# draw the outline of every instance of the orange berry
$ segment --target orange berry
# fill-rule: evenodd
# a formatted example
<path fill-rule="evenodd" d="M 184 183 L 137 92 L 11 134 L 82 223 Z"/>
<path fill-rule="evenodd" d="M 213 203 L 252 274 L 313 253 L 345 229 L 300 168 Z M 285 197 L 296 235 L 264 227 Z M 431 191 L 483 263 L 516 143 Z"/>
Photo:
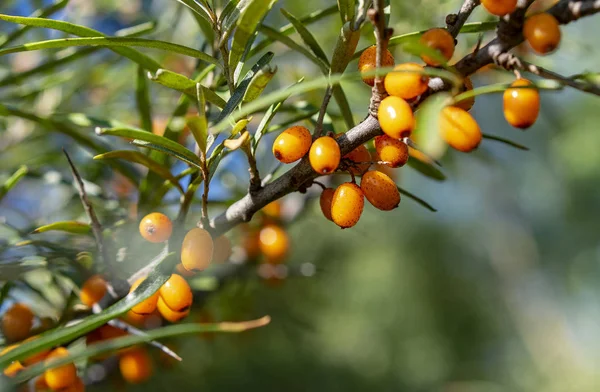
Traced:
<path fill-rule="evenodd" d="M 375 207 L 384 211 L 391 210 L 399 206 L 400 201 L 400 194 L 396 185 L 392 179 L 385 174 L 378 171 L 369 171 L 362 176 L 360 187 L 368 201 Z"/>
<path fill-rule="evenodd" d="M 192 304 L 193 298 L 193 294 L 189 285 L 185 279 L 179 275 L 173 273 L 171 276 L 159 290 L 159 294 L 165 304 L 171 309 L 177 312 L 183 312 L 189 310 Z"/>
<path fill-rule="evenodd" d="M 528 17 L 525 21 L 523 29 L 523 35 L 533 50 L 539 54 L 547 54 L 554 51 L 559 45 L 561 38 L 561 31 L 557 19 L 549 13 L 540 13 Z"/>
<path fill-rule="evenodd" d="M 260 235 L 258 230 L 252 229 L 248 229 L 243 233 L 242 244 L 243 248 L 248 259 L 253 259 L 257 258 L 260 254 L 260 244 L 259 237 Z"/>
<path fill-rule="evenodd" d="M 385 79 L 385 89 L 389 95 L 396 96 L 405 99 L 412 99 L 424 93 L 428 88 L 429 77 L 423 73 L 424 68 L 420 65 L 415 63 L 404 63 L 398 65 L 394 68 L 394 72 L 388 74 Z"/>
<path fill-rule="evenodd" d="M 323 136 L 314 141 L 310 149 L 309 158 L 312 167 L 318 174 L 330 174 L 336 170 L 340 162 L 341 154 L 339 146 L 335 140 L 328 136 Z"/>
<path fill-rule="evenodd" d="M 538 90 L 534 87 L 530 88 L 510 88 L 505 91 L 503 95 L 503 107 L 504 115 L 508 123 L 517 128 L 525 129 L 534 124 L 538 116 L 540 108 L 540 98 Z M 522 86 L 531 86 L 532 84 L 529 80 L 523 79 L 518 79 L 510 85 L 515 87 Z"/>
<path fill-rule="evenodd" d="M 368 150 L 364 145 L 360 145 L 349 153 L 343 157 L 346 158 L 357 164 L 349 169 L 354 175 L 361 175 L 368 170 L 371 165 L 369 162 L 371 158 Z"/>
<path fill-rule="evenodd" d="M 47 391 L 49 388 L 45 380 L 44 374 L 40 376 L 38 376 L 35 380 L 34 390 L 37 391 Z"/>
<path fill-rule="evenodd" d="M 206 230 L 199 228 L 192 228 L 185 236 L 182 244 L 181 253 L 181 263 L 187 270 L 194 271 L 202 271 L 208 267 L 213 257 L 214 245 L 211 235 Z"/>
<path fill-rule="evenodd" d="M 264 226 L 260 231 L 259 240 L 260 250 L 265 256 L 268 262 L 272 264 L 276 264 L 280 263 L 284 260 L 288 253 L 290 245 L 290 240 L 285 230 L 279 226 L 272 224 Z"/>
<path fill-rule="evenodd" d="M 387 135 L 383 135 L 375 137 L 374 142 L 376 152 L 380 160 L 386 162 L 386 165 L 393 168 L 397 168 L 405 165 L 409 158 L 408 148 L 405 143 L 397 139 L 392 138 Z"/>
<path fill-rule="evenodd" d="M 49 355 L 50 351 L 50 349 L 46 349 L 32 355 L 28 358 L 23 360 L 24 365 L 26 366 L 30 366 L 37 363 L 42 361 Z M 24 341 L 25 343 L 32 340 L 37 339 L 38 336 L 32 336 Z"/>
<path fill-rule="evenodd" d="M 154 243 L 160 243 L 169 239 L 172 233 L 172 222 L 167 216 L 161 213 L 154 212 L 147 215 L 140 221 L 139 230 L 142 237 L 148 241 Z"/>
<path fill-rule="evenodd" d="M 66 387 L 59 390 L 59 392 L 84 392 L 85 390 L 85 386 L 81 378 L 77 377 L 75 381 L 70 385 Z"/>
<path fill-rule="evenodd" d="M 468 111 L 471 109 L 475 102 L 475 97 L 470 97 L 454 104 L 454 106 L 458 107 L 464 110 Z M 473 90 L 473 85 L 471 80 L 469 77 L 465 77 L 463 81 L 464 88 L 463 91 L 464 92 Z"/>
<path fill-rule="evenodd" d="M 8 377 L 13 377 L 20 372 L 26 368 L 18 361 L 14 361 L 5 368 L 3 372 Z"/>
<path fill-rule="evenodd" d="M 320 206 L 323 214 L 328 220 L 332 221 L 331 209 L 332 205 L 333 196 L 336 190 L 332 188 L 325 188 L 320 196 Z"/>
<path fill-rule="evenodd" d="M 131 308 L 131 312 L 137 313 L 141 315 L 148 315 L 155 311 L 159 295 L 157 291 L 148 298 L 144 300 L 140 303 Z M 129 293 L 133 292 L 145 279 L 145 277 L 142 277 L 132 284 Z"/>
<path fill-rule="evenodd" d="M 121 374 L 126 381 L 134 384 L 141 383 L 149 379 L 152 374 L 153 368 L 151 359 L 148 353 L 144 348 L 139 347 L 134 350 L 132 350 L 120 356 L 119 362 L 119 366 Z"/>
<path fill-rule="evenodd" d="M 414 115 L 412 109 L 408 103 L 400 97 L 390 96 L 381 101 L 378 111 L 378 117 L 381 128 L 387 135 L 393 138 L 398 139 L 405 137 L 409 137 L 414 129 L 415 123 Z"/>
<path fill-rule="evenodd" d="M 81 302 L 89 307 L 91 307 L 102 299 L 106 293 L 107 289 L 106 285 L 106 281 L 99 275 L 94 275 L 87 279 L 81 288 L 80 296 Z"/>
<path fill-rule="evenodd" d="M 58 390 L 72 385 L 77 380 L 77 373 L 75 365 L 72 363 L 68 364 L 46 370 L 44 374 L 45 380 L 49 388 L 53 390 Z M 46 365 L 53 359 L 57 359 L 65 357 L 69 355 L 69 353 L 67 349 L 63 347 L 58 347 L 49 354 L 46 360 Z"/>
<path fill-rule="evenodd" d="M 362 213 L 364 206 L 364 196 L 360 187 L 354 183 L 347 182 L 342 184 L 335 190 L 332 201 L 331 210 L 332 221 L 342 228 L 348 228 L 354 226 L 358 221 Z"/>
<path fill-rule="evenodd" d="M 366 49 L 361 55 L 359 59 L 358 66 L 358 70 L 362 73 L 376 69 L 376 47 L 375 45 Z M 382 67 L 392 67 L 395 63 L 394 58 L 392 54 L 389 50 L 385 50 L 382 62 Z M 363 82 L 370 86 L 373 86 L 375 82 L 375 76 L 363 76 L 362 78 Z"/>
<path fill-rule="evenodd" d="M 450 60 L 454 52 L 455 46 L 454 38 L 452 36 L 445 28 L 433 28 L 424 33 L 420 38 L 419 43 L 432 49 L 437 50 L 446 61 Z M 422 53 L 421 57 L 424 62 L 431 66 L 436 66 L 440 65 L 440 62 Z"/>
<path fill-rule="evenodd" d="M 214 246 L 213 263 L 223 263 L 229 260 L 232 254 L 232 248 L 231 243 L 228 237 L 224 235 L 220 235 L 214 242 Z"/>
<path fill-rule="evenodd" d="M 482 135 L 478 124 L 468 112 L 460 108 L 452 106 L 448 106 L 443 109 L 440 118 L 440 132 L 441 136 L 449 145 L 457 150 L 464 152 L 470 152 L 478 146 L 482 139 Z"/>
<path fill-rule="evenodd" d="M 272 202 L 263 207 L 261 211 L 266 215 L 274 219 L 280 219 L 281 217 L 281 208 L 282 208 L 280 200 L 276 200 Z"/>
<path fill-rule="evenodd" d="M 277 159 L 283 163 L 291 163 L 300 159 L 309 151 L 312 141 L 311 135 L 308 129 L 303 126 L 292 126 L 284 131 L 275 139 L 272 150 L 275 157 Z"/>
<path fill-rule="evenodd" d="M 30 333 L 33 324 L 34 314 L 26 304 L 16 303 L 3 314 L 2 319 L 2 331 L 5 338 L 9 341 L 19 341 L 28 337 Z"/>
<path fill-rule="evenodd" d="M 510 13 L 514 12 L 516 8 L 517 4 L 517 0 L 482 0 L 481 3 L 487 11 L 491 14 L 498 16 L 503 16 Z"/>
<path fill-rule="evenodd" d="M 168 306 L 160 296 L 157 304 L 157 308 L 162 317 L 166 320 L 172 323 L 175 323 L 179 321 L 189 315 L 190 311 L 189 309 L 182 312 L 175 311 Z"/>

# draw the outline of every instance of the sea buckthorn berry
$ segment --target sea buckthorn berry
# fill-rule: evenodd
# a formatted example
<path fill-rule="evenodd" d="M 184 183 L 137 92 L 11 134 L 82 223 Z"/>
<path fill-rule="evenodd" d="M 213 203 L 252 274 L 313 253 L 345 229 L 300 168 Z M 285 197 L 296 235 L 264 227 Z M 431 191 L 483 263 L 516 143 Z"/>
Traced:
<path fill-rule="evenodd" d="M 309 158 L 312 167 L 318 174 L 330 174 L 336 170 L 340 162 L 341 154 L 339 146 L 335 140 L 328 136 L 323 136 L 314 141 L 310 149 Z"/>
<path fill-rule="evenodd" d="M 375 45 L 366 49 L 360 56 L 358 66 L 358 70 L 362 73 L 376 69 L 376 47 Z M 395 62 L 392 54 L 389 50 L 385 50 L 382 62 L 382 67 L 389 67 L 393 66 Z M 375 76 L 363 76 L 362 78 L 363 82 L 370 86 L 374 86 L 375 80 Z"/>
<path fill-rule="evenodd" d="M 192 228 L 185 236 L 182 244 L 181 253 L 181 263 L 188 271 L 202 271 L 208 267 L 213 257 L 214 247 L 214 243 L 210 234 L 206 230 L 199 228 Z"/>
<path fill-rule="evenodd" d="M 454 39 L 450 33 L 446 29 L 440 28 L 434 28 L 425 32 L 421 37 L 419 43 L 432 49 L 437 50 L 446 61 L 450 60 L 455 50 L 455 44 Z M 437 60 L 422 53 L 421 58 L 425 63 L 431 66 L 437 66 L 441 64 Z"/>
<path fill-rule="evenodd" d="M 41 351 L 40 351 L 23 360 L 24 365 L 26 366 L 30 366 L 37 363 L 42 361 L 49 355 L 50 351 L 50 349 L 46 349 Z M 32 336 L 24 341 L 24 343 L 37 339 L 37 336 Z"/>
<path fill-rule="evenodd" d="M 193 294 L 189 285 L 185 279 L 179 275 L 173 273 L 171 276 L 159 290 L 159 294 L 165 304 L 171 309 L 177 312 L 183 312 L 189 310 L 192 304 L 193 298 Z"/>
<path fill-rule="evenodd" d="M 465 99 L 458 102 L 453 106 L 455 106 L 467 111 L 471 109 L 475 102 L 475 97 L 471 97 L 466 99 Z M 465 77 L 463 83 L 464 87 L 463 92 L 469 91 L 473 90 L 473 85 L 471 80 L 469 77 Z"/>
<path fill-rule="evenodd" d="M 246 229 L 243 234 L 242 242 L 242 246 L 246 255 L 247 259 L 253 259 L 257 258 L 260 254 L 260 244 L 259 237 L 260 235 L 258 230 L 252 229 Z"/>
<path fill-rule="evenodd" d="M 393 168 L 397 168 L 405 165 L 409 158 L 408 146 L 403 142 L 397 139 L 392 138 L 387 135 L 376 136 L 374 140 L 375 149 L 379 160 L 386 162 L 386 165 Z"/>
<path fill-rule="evenodd" d="M 554 51 L 559 45 L 561 38 L 561 33 L 558 21 L 555 17 L 547 13 L 541 13 L 528 17 L 525 21 L 523 31 L 523 35 L 533 50 L 539 54 L 547 54 Z"/>
<path fill-rule="evenodd" d="M 349 153 L 343 157 L 350 160 L 356 164 L 348 169 L 355 175 L 361 175 L 368 170 L 371 165 L 370 162 L 370 153 L 364 145 L 360 145 Z"/>
<path fill-rule="evenodd" d="M 107 289 L 106 282 L 100 275 L 93 275 L 82 285 L 80 295 L 81 302 L 89 307 L 91 307 L 102 299 L 106 293 Z"/>
<path fill-rule="evenodd" d="M 259 240 L 260 250 L 265 256 L 268 262 L 272 264 L 276 264 L 280 263 L 284 260 L 288 253 L 290 245 L 290 240 L 285 230 L 279 226 L 272 224 L 264 226 L 260 231 Z"/>
<path fill-rule="evenodd" d="M 65 388 L 73 384 L 77 378 L 77 374 L 75 366 L 72 362 L 68 364 L 46 370 L 44 374 L 45 380 L 49 388 L 53 390 L 58 390 L 62 388 Z M 49 354 L 46 360 L 47 365 L 53 359 L 57 359 L 65 357 L 69 355 L 69 353 L 67 349 L 63 347 L 58 347 Z"/>
<path fill-rule="evenodd" d="M 42 376 L 38 376 L 35 380 L 34 387 L 34 389 L 36 392 L 41 391 L 47 391 L 49 388 L 45 380 L 45 378 L 42 374 Z"/>
<path fill-rule="evenodd" d="M 392 179 L 385 174 L 377 171 L 369 171 L 362 176 L 360 187 L 368 201 L 375 207 L 384 211 L 391 210 L 399 206 L 400 201 L 400 194 L 396 185 Z"/>
<path fill-rule="evenodd" d="M 267 216 L 274 219 L 279 219 L 281 218 L 281 214 L 282 206 L 280 201 L 278 200 L 274 200 L 276 201 L 271 202 L 261 209 L 262 212 Z"/>
<path fill-rule="evenodd" d="M 33 324 L 34 314 L 26 304 L 17 303 L 7 310 L 2 317 L 2 331 L 5 338 L 9 341 L 17 341 L 25 339 L 29 336 Z"/>
<path fill-rule="evenodd" d="M 328 220 L 333 221 L 331 213 L 332 202 L 334 193 L 335 193 L 335 189 L 331 188 L 325 188 L 321 194 L 319 199 L 321 209 L 323 214 Z"/>
<path fill-rule="evenodd" d="M 517 0 L 482 0 L 481 3 L 487 11 L 491 14 L 498 16 L 503 16 L 510 13 L 514 12 L 516 8 L 517 4 Z"/>
<path fill-rule="evenodd" d="M 144 348 L 139 347 L 134 350 L 132 350 L 120 356 L 119 361 L 119 366 L 122 377 L 128 382 L 134 384 L 141 383 L 149 379 L 152 374 L 153 368 L 151 359 L 148 353 Z"/>
<path fill-rule="evenodd" d="M 508 123 L 514 127 L 518 128 L 525 129 L 534 124 L 538 116 L 540 108 L 540 98 L 538 90 L 534 87 L 530 88 L 510 88 L 505 91 L 503 97 L 503 109 L 504 115 Z M 510 85 L 514 87 L 527 86 L 532 86 L 531 81 L 524 79 L 518 79 Z"/>
<path fill-rule="evenodd" d="M 398 65 L 394 68 L 394 72 L 388 74 L 385 79 L 385 89 L 389 95 L 396 96 L 405 99 L 412 99 L 424 93 L 428 88 L 428 76 L 422 73 L 424 69 L 421 65 L 414 63 L 404 63 Z"/>
<path fill-rule="evenodd" d="M 332 199 L 331 214 L 333 222 L 342 228 L 348 228 L 356 225 L 362 213 L 364 206 L 364 195 L 360 187 L 354 183 L 347 182 L 342 184 L 336 189 Z"/>
<path fill-rule="evenodd" d="M 468 112 L 458 107 L 448 106 L 443 109 L 440 118 L 440 132 L 441 136 L 449 145 L 457 150 L 464 152 L 469 152 L 476 148 L 481 143 L 482 135 L 478 124 Z"/>
<path fill-rule="evenodd" d="M 26 368 L 18 361 L 14 361 L 5 368 L 3 372 L 7 377 L 13 377 Z"/>
<path fill-rule="evenodd" d="M 415 123 L 414 115 L 412 109 L 408 103 L 400 97 L 390 96 L 381 101 L 378 111 L 378 117 L 381 128 L 385 134 L 393 138 L 398 139 L 405 137 L 409 137 L 414 129 Z"/>
<path fill-rule="evenodd" d="M 179 321 L 189 315 L 190 311 L 189 309 L 182 312 L 175 311 L 168 306 L 161 297 L 158 301 L 157 308 L 162 317 L 166 320 L 172 323 L 175 323 Z"/>
<path fill-rule="evenodd" d="M 144 300 L 140 303 L 131 308 L 131 311 L 143 315 L 147 315 L 152 313 L 156 308 L 159 295 L 157 291 L 148 298 Z M 134 291 L 145 279 L 143 276 L 133 283 L 130 289 L 130 293 Z"/>
<path fill-rule="evenodd" d="M 73 384 L 59 390 L 58 392 L 84 392 L 85 390 L 85 386 L 81 378 L 77 377 Z"/>
<path fill-rule="evenodd" d="M 139 230 L 142 237 L 148 241 L 154 243 L 160 243 L 169 239 L 172 233 L 172 222 L 167 216 L 161 213 L 154 212 L 147 215 L 140 221 Z"/>
<path fill-rule="evenodd" d="M 182 263 L 178 263 L 175 267 L 175 272 L 187 278 L 192 277 L 196 275 L 196 272 L 194 271 L 190 271 L 186 269 L 185 268 Z"/>
<path fill-rule="evenodd" d="M 272 150 L 275 157 L 277 159 L 283 163 L 291 163 L 301 159 L 309 150 L 312 142 L 312 138 L 308 128 L 301 126 L 292 126 L 284 131 L 275 139 Z"/>
<path fill-rule="evenodd" d="M 214 246 L 213 263 L 223 263 L 229 260 L 232 254 L 232 248 L 231 243 L 228 237 L 224 235 L 220 235 L 214 242 Z"/>

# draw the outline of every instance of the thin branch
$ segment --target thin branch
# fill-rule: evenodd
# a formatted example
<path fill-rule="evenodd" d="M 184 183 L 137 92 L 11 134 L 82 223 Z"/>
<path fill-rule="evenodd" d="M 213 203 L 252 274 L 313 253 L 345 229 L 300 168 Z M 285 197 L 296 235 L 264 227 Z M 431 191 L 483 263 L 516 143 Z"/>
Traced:
<path fill-rule="evenodd" d="M 112 262 L 109 255 L 108 249 L 104 241 L 103 230 L 85 190 L 83 181 L 80 175 L 66 150 L 62 149 L 68 161 L 73 176 L 75 180 L 75 186 L 79 194 L 82 204 L 87 215 L 90 220 L 92 230 L 99 253 L 106 267 L 108 272 L 111 276 L 111 278 L 115 277 Z"/>
<path fill-rule="evenodd" d="M 520 60 L 523 67 L 522 69 L 526 71 L 548 79 L 556 80 L 562 84 L 566 85 L 584 92 L 600 96 L 600 87 L 592 83 L 584 82 L 579 82 L 572 78 L 566 77 L 530 63 Z"/>
<path fill-rule="evenodd" d="M 329 85 L 326 90 L 322 105 L 321 106 L 317 120 L 314 132 L 314 138 L 318 138 L 322 135 L 323 127 L 323 123 L 324 119 L 327 109 L 329 103 L 333 92 L 333 89 L 331 85 Z"/>
<path fill-rule="evenodd" d="M 262 186 L 262 182 L 260 176 L 260 174 L 258 170 L 256 158 L 253 154 L 249 143 L 244 143 L 242 147 L 241 147 L 245 154 L 246 154 L 249 166 L 248 170 L 250 175 L 249 193 L 253 194 L 257 192 Z"/>
<path fill-rule="evenodd" d="M 465 0 L 458 13 L 459 14 L 451 14 L 446 17 L 447 28 L 451 35 L 455 38 L 457 37 L 462 27 L 466 22 L 475 8 L 480 5 L 480 0 Z"/>
<path fill-rule="evenodd" d="M 402 194 L 406 196 L 432 212 L 437 212 L 437 209 L 436 209 L 431 205 L 427 202 L 419 197 L 398 186 L 397 187 L 398 191 Z"/>
<path fill-rule="evenodd" d="M 373 24 L 376 41 L 376 68 L 378 69 L 382 67 L 383 59 L 388 47 L 388 41 L 392 34 L 392 30 L 387 28 L 386 24 L 386 20 L 384 12 L 384 0 L 375 0 L 373 4 L 373 8 L 368 10 L 367 14 Z M 387 95 L 384 85 L 384 78 L 379 75 L 375 75 L 375 82 L 372 91 L 372 95 L 369 110 L 372 116 L 376 117 L 379 104 Z"/>

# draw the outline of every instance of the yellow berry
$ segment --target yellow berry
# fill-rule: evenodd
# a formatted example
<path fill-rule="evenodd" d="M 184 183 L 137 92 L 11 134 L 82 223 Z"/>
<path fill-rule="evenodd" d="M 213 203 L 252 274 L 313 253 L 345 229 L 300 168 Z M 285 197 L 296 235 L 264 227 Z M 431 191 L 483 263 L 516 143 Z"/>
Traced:
<path fill-rule="evenodd" d="M 77 376 L 77 372 L 74 363 L 70 363 L 65 365 L 60 366 L 46 370 L 44 374 L 45 380 L 50 389 L 57 390 L 67 387 L 75 383 Z M 53 359 L 57 359 L 65 357 L 69 355 L 69 353 L 67 349 L 63 347 L 58 347 L 49 354 L 45 362 L 48 363 Z"/>
<path fill-rule="evenodd" d="M 504 115 L 508 123 L 517 128 L 525 129 L 534 124 L 538 116 L 540 108 L 540 98 L 538 90 L 534 87 L 530 88 L 510 88 L 505 91 L 503 97 L 503 109 Z M 514 87 L 525 86 L 532 86 L 531 81 L 524 79 L 518 79 L 510 85 Z"/>
<path fill-rule="evenodd" d="M 173 273 L 170 278 L 163 285 L 159 290 L 160 299 L 172 310 L 179 313 L 184 312 L 190 309 L 193 301 L 193 294 L 189 285 L 185 279 L 179 275 Z"/>
<path fill-rule="evenodd" d="M 34 315 L 30 308 L 24 304 L 20 303 L 17 303 L 7 310 L 2 317 L 2 331 L 5 338 L 9 341 L 19 341 L 28 337 L 30 333 L 33 323 Z"/>
<path fill-rule="evenodd" d="M 516 8 L 517 4 L 517 0 L 482 0 L 481 3 L 487 11 L 491 14 L 498 16 L 503 16 L 510 13 L 514 12 Z"/>
<path fill-rule="evenodd" d="M 336 190 L 332 188 L 325 188 L 322 192 L 320 196 L 320 207 L 324 216 L 329 220 L 332 221 L 331 209 L 332 205 L 333 196 Z"/>
<path fill-rule="evenodd" d="M 375 45 L 366 49 L 360 56 L 358 66 L 358 70 L 362 73 L 376 69 L 376 47 Z M 388 50 L 386 50 L 382 59 L 382 67 L 389 67 L 393 66 L 395 62 L 392 53 Z M 373 86 L 375 82 L 375 76 L 363 76 L 362 78 L 363 82 L 370 86 Z"/>
<path fill-rule="evenodd" d="M 429 77 L 423 73 L 424 68 L 420 65 L 415 63 L 404 63 L 398 65 L 394 68 L 394 72 L 388 74 L 385 79 L 385 89 L 389 95 L 396 96 L 406 100 L 414 98 L 424 93 L 428 88 Z"/>
<path fill-rule="evenodd" d="M 190 313 L 190 309 L 180 312 L 175 311 L 168 306 L 160 296 L 157 304 L 157 308 L 162 317 L 166 320 L 172 323 L 175 323 L 186 317 Z"/>
<path fill-rule="evenodd" d="M 284 163 L 291 163 L 300 159 L 309 151 L 312 141 L 311 135 L 308 129 L 302 126 L 292 126 L 281 133 L 274 142 L 273 147 L 273 153 L 276 159 Z"/>
<path fill-rule="evenodd" d="M 220 235 L 214 242 L 213 263 L 223 263 L 229 260 L 232 254 L 232 250 L 231 243 L 228 237 L 224 235 Z"/>
<path fill-rule="evenodd" d="M 554 51 L 559 45 L 561 38 L 561 33 L 558 21 L 555 17 L 548 13 L 540 13 L 528 17 L 525 21 L 523 31 L 523 35 L 533 50 L 539 54 L 547 54 Z"/>
<path fill-rule="evenodd" d="M 393 168 L 397 168 L 405 165 L 409 158 L 408 146 L 403 142 L 397 139 L 392 138 L 387 135 L 376 136 L 374 140 L 375 149 L 379 160 L 386 162 L 386 165 Z"/>
<path fill-rule="evenodd" d="M 100 275 L 93 275 L 82 285 L 80 295 L 81 302 L 89 307 L 91 307 L 102 299 L 106 293 L 107 289 L 106 282 Z"/>
<path fill-rule="evenodd" d="M 340 185 L 335 191 L 333 197 L 331 208 L 331 215 L 333 222 L 342 228 L 348 228 L 354 226 L 360 218 L 364 207 L 364 196 L 360 187 L 354 183 L 347 182 Z"/>
<path fill-rule="evenodd" d="M 160 243 L 168 240 L 172 233 L 172 222 L 167 216 L 161 213 L 154 212 L 147 215 L 140 221 L 139 230 L 143 238 L 152 243 Z"/>
<path fill-rule="evenodd" d="M 284 229 L 279 226 L 273 224 L 269 224 L 260 230 L 259 240 L 260 250 L 265 256 L 268 262 L 272 264 L 277 264 L 282 262 L 286 257 L 289 251 L 290 243 L 289 237 Z"/>
<path fill-rule="evenodd" d="M 349 170 L 355 175 L 362 175 L 370 166 L 370 153 L 364 145 L 360 145 L 353 150 L 347 154 L 342 157 L 348 159 L 356 165 L 352 165 Z M 334 135 L 335 139 L 341 136 L 343 133 L 338 134 Z"/>
<path fill-rule="evenodd" d="M 478 124 L 468 112 L 460 108 L 452 106 L 448 106 L 443 109 L 440 118 L 440 132 L 441 136 L 449 145 L 457 150 L 464 152 L 469 152 L 475 149 L 481 141 L 482 135 Z"/>
<path fill-rule="evenodd" d="M 148 315 L 152 313 L 156 308 L 159 295 L 158 292 L 156 292 L 140 303 L 131 308 L 132 312 L 142 315 Z M 133 292 L 145 279 L 145 277 L 140 278 L 132 284 L 129 293 Z"/>
<path fill-rule="evenodd" d="M 464 110 L 468 111 L 471 109 L 475 102 L 475 96 L 468 98 L 454 104 L 454 106 L 458 107 Z M 471 80 L 469 77 L 465 77 L 463 83 L 464 87 L 463 92 L 469 91 L 473 90 L 473 85 Z"/>
<path fill-rule="evenodd" d="M 324 136 L 315 140 L 310 148 L 309 159 L 312 167 L 314 171 L 320 174 L 330 174 L 336 170 L 339 165 L 341 154 L 339 146 L 333 138 L 328 136 Z"/>
<path fill-rule="evenodd" d="M 139 347 L 120 356 L 119 363 L 120 372 L 125 380 L 130 383 L 136 384 L 141 383 L 149 379 L 152 374 L 152 362 L 150 356 L 144 348 Z"/>
<path fill-rule="evenodd" d="M 390 96 L 381 101 L 378 111 L 378 117 L 381 128 L 385 134 L 393 138 L 398 139 L 410 136 L 415 126 L 415 121 L 412 109 L 408 103 L 400 97 Z"/>
<path fill-rule="evenodd" d="M 214 243 L 210 234 L 206 230 L 199 228 L 193 228 L 188 232 L 184 238 L 181 250 L 181 263 L 188 271 L 202 271 L 208 267 L 213 257 L 214 247 Z"/>
<path fill-rule="evenodd" d="M 419 43 L 432 49 L 437 50 L 446 61 L 450 60 L 454 52 L 455 48 L 454 38 L 452 36 L 446 29 L 440 28 L 433 28 L 424 33 L 421 37 Z M 431 66 L 437 66 L 441 64 L 437 60 L 422 53 L 421 58 L 425 63 Z"/>
<path fill-rule="evenodd" d="M 376 171 L 367 171 L 362 177 L 360 187 L 368 201 L 375 207 L 381 210 L 387 211 L 398 207 L 400 200 L 400 194 L 396 185 L 392 179 L 382 172 Z"/>

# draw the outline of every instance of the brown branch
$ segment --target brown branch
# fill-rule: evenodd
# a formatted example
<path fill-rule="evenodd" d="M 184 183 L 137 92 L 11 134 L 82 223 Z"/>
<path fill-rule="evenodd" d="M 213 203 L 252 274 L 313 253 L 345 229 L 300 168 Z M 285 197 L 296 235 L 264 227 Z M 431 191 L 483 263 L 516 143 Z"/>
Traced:
<path fill-rule="evenodd" d="M 368 10 L 367 14 L 373 24 L 376 41 L 376 68 L 378 69 L 382 67 L 383 59 L 387 50 L 389 38 L 392 36 L 392 30 L 387 28 L 386 24 L 386 20 L 384 12 L 384 4 L 383 0 L 375 0 L 373 4 L 373 8 Z M 372 116 L 377 117 L 377 111 L 380 103 L 387 95 L 384 85 L 384 78 L 380 75 L 376 75 L 371 98 L 369 111 Z"/>
<path fill-rule="evenodd" d="M 314 132 L 314 138 L 318 138 L 322 135 L 323 127 L 323 123 L 327 108 L 328 105 L 332 96 L 333 90 L 332 85 L 328 86 L 324 96 L 322 105 L 321 106 L 316 124 Z"/>
<path fill-rule="evenodd" d="M 480 5 L 480 0 L 465 0 L 458 13 L 459 14 L 451 14 L 446 17 L 447 28 L 451 35 L 456 38 L 460 31 L 462 27 L 466 22 L 476 7 Z"/>

